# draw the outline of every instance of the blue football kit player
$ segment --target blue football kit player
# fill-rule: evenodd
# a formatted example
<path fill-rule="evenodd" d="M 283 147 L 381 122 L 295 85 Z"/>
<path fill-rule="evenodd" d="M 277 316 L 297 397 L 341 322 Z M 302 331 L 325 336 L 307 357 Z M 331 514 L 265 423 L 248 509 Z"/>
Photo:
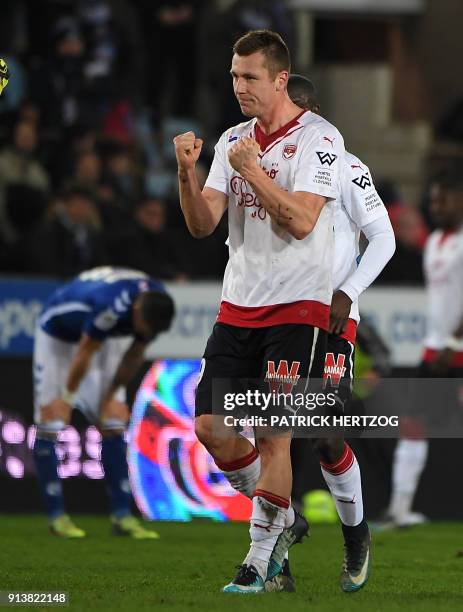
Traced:
<path fill-rule="evenodd" d="M 101 458 L 110 499 L 111 519 L 115 533 L 141 539 L 159 537 L 155 532 L 146 530 L 131 513 L 132 497 L 129 482 L 124 432 L 129 420 L 129 410 L 125 400 L 126 386 L 136 374 L 142 364 L 146 345 L 160 333 L 169 329 L 174 313 L 174 303 L 161 283 L 138 271 L 120 268 L 101 267 L 84 272 L 54 292 L 46 303 L 40 316 L 35 335 L 33 364 L 34 386 L 34 416 L 37 427 L 34 456 L 39 483 L 49 519 L 52 533 L 64 537 L 78 538 L 85 536 L 85 532 L 77 527 L 65 512 L 61 482 L 58 473 L 58 461 L 55 446 L 57 434 L 69 424 L 72 408 L 78 409 L 102 434 Z"/>

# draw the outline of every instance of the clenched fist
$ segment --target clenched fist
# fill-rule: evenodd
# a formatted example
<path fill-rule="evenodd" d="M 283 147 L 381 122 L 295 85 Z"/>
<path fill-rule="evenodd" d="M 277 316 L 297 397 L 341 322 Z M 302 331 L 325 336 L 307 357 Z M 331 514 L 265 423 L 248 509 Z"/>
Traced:
<path fill-rule="evenodd" d="M 231 165 L 238 173 L 243 174 L 243 168 L 256 162 L 257 156 L 260 150 L 259 144 L 253 139 L 248 136 L 237 141 L 235 145 L 234 144 L 228 152 L 229 161 Z"/>
<path fill-rule="evenodd" d="M 199 157 L 203 144 L 203 140 L 195 137 L 194 133 L 191 131 L 177 136 L 173 139 L 178 167 L 181 170 L 187 170 L 194 167 Z"/>

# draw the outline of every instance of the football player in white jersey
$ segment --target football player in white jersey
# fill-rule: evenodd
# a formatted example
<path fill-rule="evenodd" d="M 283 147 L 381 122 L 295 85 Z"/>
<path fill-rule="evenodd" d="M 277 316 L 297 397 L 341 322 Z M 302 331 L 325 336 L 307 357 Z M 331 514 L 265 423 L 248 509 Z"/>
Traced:
<path fill-rule="evenodd" d="M 341 170 L 341 194 L 334 204 L 334 220 L 333 296 L 331 306 L 330 332 L 328 336 L 324 378 L 328 388 L 337 389 L 344 405 L 349 401 L 351 394 L 355 338 L 359 318 L 358 297 L 377 277 L 395 252 L 395 238 L 387 211 L 375 188 L 368 167 L 356 157 L 346 151 Z M 313 447 L 321 465 L 321 471 L 334 499 L 342 525 L 346 554 L 340 584 L 345 591 L 354 591 L 362 587 L 368 578 L 370 557 L 369 548 L 370 539 L 367 525 L 364 518 L 360 470 L 352 450 L 341 436 L 313 439 Z M 288 81 L 288 96 L 300 107 L 319 114 L 320 107 L 316 90 L 312 82 L 301 75 L 291 75 Z M 368 245 L 359 263 L 359 237 L 361 230 L 368 240 Z M 274 580 L 284 587 L 286 582 L 283 574 Z M 306 442 L 300 438 L 295 444 Z"/>
<path fill-rule="evenodd" d="M 418 369 L 418 378 L 463 378 L 463 171 L 457 164 L 450 164 L 430 185 L 430 211 L 438 228 L 428 238 L 424 252 L 424 270 L 427 300 L 427 328 L 422 359 Z M 391 496 L 383 527 L 408 526 L 424 522 L 426 518 L 420 513 L 412 511 L 413 500 L 427 459 L 428 443 L 423 425 L 418 419 L 410 418 L 401 422 L 401 437 L 394 452 Z"/>
<path fill-rule="evenodd" d="M 201 151 L 202 141 L 191 132 L 177 136 L 174 141 L 178 167 L 180 202 L 189 231 L 197 238 L 211 235 L 227 208 L 229 221 L 229 261 L 225 272 L 221 305 L 215 326 L 206 347 L 196 397 L 195 433 L 234 487 L 253 500 L 250 532 L 251 546 L 235 578 L 223 588 L 225 592 L 256 593 L 265 591 L 265 583 L 280 572 L 287 549 L 307 533 L 309 525 L 291 506 L 290 431 L 276 436 L 264 429 L 256 430 L 256 446 L 243 436 L 221 438 L 213 428 L 213 414 L 223 410 L 223 393 L 217 407 L 212 400 L 212 379 L 227 379 L 234 390 L 238 379 L 246 378 L 268 383 L 267 389 L 305 389 L 308 377 L 322 379 L 332 290 L 331 271 L 333 253 L 332 202 L 339 197 L 340 168 L 345 152 L 342 136 L 335 127 L 314 113 L 303 111 L 289 99 L 286 89 L 290 68 L 289 51 L 278 33 L 263 30 L 249 32 L 234 44 L 231 70 L 234 92 L 243 114 L 251 119 L 226 131 L 218 141 L 208 179 L 201 192 L 194 168 Z"/>

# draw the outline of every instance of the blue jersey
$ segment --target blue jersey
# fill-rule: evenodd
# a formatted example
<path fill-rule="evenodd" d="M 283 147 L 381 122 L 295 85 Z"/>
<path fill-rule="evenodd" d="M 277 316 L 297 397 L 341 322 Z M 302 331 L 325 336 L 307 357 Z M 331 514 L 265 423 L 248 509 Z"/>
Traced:
<path fill-rule="evenodd" d="M 135 300 L 142 292 L 149 291 L 165 292 L 164 286 L 159 282 L 138 271 L 124 268 L 100 267 L 82 273 L 73 280 L 55 291 L 47 301 L 39 319 L 39 325 L 49 335 L 68 342 L 78 342 L 84 332 L 95 340 L 103 340 L 109 337 L 135 335 L 132 322 L 132 307 Z"/>

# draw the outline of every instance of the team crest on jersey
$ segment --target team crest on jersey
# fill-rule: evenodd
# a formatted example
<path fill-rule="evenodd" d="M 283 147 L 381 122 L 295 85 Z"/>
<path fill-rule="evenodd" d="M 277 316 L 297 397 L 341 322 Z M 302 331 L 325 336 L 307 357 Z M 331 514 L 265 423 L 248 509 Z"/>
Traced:
<path fill-rule="evenodd" d="M 352 182 L 364 190 L 372 184 L 368 174 L 364 174 L 352 180 Z"/>
<path fill-rule="evenodd" d="M 323 387 L 325 388 L 329 379 L 331 387 L 338 388 L 340 384 L 340 382 L 346 371 L 346 367 L 344 366 L 345 360 L 345 354 L 338 354 L 336 360 L 333 352 L 326 353 L 324 368 L 323 381 Z"/>
<path fill-rule="evenodd" d="M 293 144 L 286 144 L 283 149 L 283 153 L 282 155 L 285 160 L 288 160 L 292 158 L 295 154 L 297 150 L 297 145 Z"/>
<path fill-rule="evenodd" d="M 326 152 L 316 151 L 317 155 L 322 165 L 327 165 L 331 167 L 331 166 L 337 158 L 337 155 Z"/>
<path fill-rule="evenodd" d="M 298 373 L 300 365 L 299 361 L 292 361 L 290 369 L 287 360 L 280 360 L 277 368 L 275 368 L 275 361 L 268 361 L 266 376 L 264 380 L 269 383 L 270 391 L 273 393 L 278 393 L 281 387 L 283 393 L 288 394 L 297 383 L 300 377 Z"/>

